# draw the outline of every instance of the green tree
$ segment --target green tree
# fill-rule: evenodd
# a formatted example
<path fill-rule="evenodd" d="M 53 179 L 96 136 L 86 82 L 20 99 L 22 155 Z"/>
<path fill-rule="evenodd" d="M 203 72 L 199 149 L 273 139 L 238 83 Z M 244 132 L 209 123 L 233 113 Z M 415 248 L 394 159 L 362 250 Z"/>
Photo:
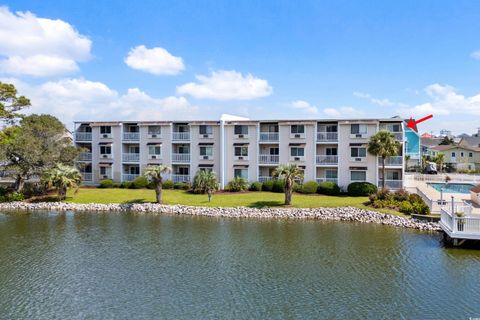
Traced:
<path fill-rule="evenodd" d="M 368 151 L 369 153 L 378 157 L 381 157 L 382 161 L 382 189 L 385 189 L 386 172 L 385 171 L 385 161 L 387 157 L 394 156 L 398 154 L 401 146 L 400 142 L 396 139 L 394 135 L 388 131 L 382 130 L 371 136 L 368 146 Z"/>
<path fill-rule="evenodd" d="M 20 115 L 17 113 L 22 109 L 30 106 L 30 101 L 26 97 L 17 95 L 17 91 L 14 85 L 10 84 L 4 83 L 0 81 L 0 120 L 12 124 Z"/>
<path fill-rule="evenodd" d="M 303 170 L 295 164 L 282 164 L 277 167 L 273 173 L 273 176 L 280 179 L 283 179 L 285 184 L 284 187 L 285 198 L 284 205 L 291 205 L 293 189 L 293 186 L 296 180 L 303 179 Z"/>
<path fill-rule="evenodd" d="M 57 190 L 59 199 L 61 201 L 65 199 L 68 188 L 78 188 L 82 180 L 82 177 L 78 169 L 72 166 L 68 166 L 59 164 L 57 166 L 48 170 L 44 174 L 43 181 L 45 185 L 49 188 L 54 188 Z"/>
<path fill-rule="evenodd" d="M 2 132 L 2 140 L 0 144 L 0 158 L 5 163 L 3 168 L 11 172 L 15 182 L 15 190 L 20 193 L 23 189 L 24 181 L 30 176 L 40 176 L 45 171 L 54 167 L 58 164 L 73 165 L 75 157 L 79 154 L 80 150 L 74 147 L 66 129 L 62 123 L 55 117 L 48 115 L 36 115 L 32 115 L 23 117 L 18 125 L 11 126 Z"/>
<path fill-rule="evenodd" d="M 203 170 L 199 170 L 194 179 L 192 190 L 196 193 L 207 193 L 209 202 L 211 201 L 212 193 L 218 190 L 219 184 L 216 175 L 211 171 Z"/>
<path fill-rule="evenodd" d="M 155 188 L 156 198 L 156 202 L 160 204 L 162 204 L 163 201 L 162 196 L 162 187 L 163 177 L 162 175 L 167 173 L 171 171 L 170 167 L 166 165 L 161 164 L 159 165 L 151 165 L 146 167 L 144 172 L 144 176 L 150 181 L 153 182 Z"/>
<path fill-rule="evenodd" d="M 434 161 L 437 165 L 439 173 L 440 172 L 442 172 L 443 167 L 445 160 L 445 154 L 443 153 L 438 153 L 435 158 Z"/>
<path fill-rule="evenodd" d="M 440 145 L 453 145 L 454 143 L 454 139 L 447 136 L 445 136 L 439 144 Z"/>

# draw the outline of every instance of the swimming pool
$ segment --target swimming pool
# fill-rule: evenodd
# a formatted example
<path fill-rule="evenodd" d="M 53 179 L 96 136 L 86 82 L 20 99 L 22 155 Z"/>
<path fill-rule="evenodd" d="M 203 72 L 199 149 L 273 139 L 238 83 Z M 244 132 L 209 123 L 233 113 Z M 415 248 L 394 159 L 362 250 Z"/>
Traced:
<path fill-rule="evenodd" d="M 449 184 L 443 183 L 429 183 L 427 184 L 435 189 L 435 190 L 440 191 L 443 189 L 443 192 L 450 193 L 454 193 L 469 194 L 471 188 L 475 186 L 471 184 L 461 183 L 447 183 Z"/>

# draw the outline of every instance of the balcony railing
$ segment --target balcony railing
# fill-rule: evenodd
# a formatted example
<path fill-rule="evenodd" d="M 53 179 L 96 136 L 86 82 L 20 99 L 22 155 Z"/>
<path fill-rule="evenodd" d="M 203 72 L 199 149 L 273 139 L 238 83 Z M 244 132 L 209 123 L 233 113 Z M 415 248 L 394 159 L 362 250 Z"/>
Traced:
<path fill-rule="evenodd" d="M 92 181 L 93 179 L 93 174 L 91 173 L 85 172 L 81 172 L 82 177 L 83 181 Z"/>
<path fill-rule="evenodd" d="M 278 164 L 279 162 L 279 155 L 278 155 L 260 154 L 259 157 L 259 163 L 262 164 Z"/>
<path fill-rule="evenodd" d="M 403 157 L 401 156 L 390 156 L 392 157 L 387 157 L 385 160 L 385 165 L 388 166 L 402 166 L 403 161 Z M 378 159 L 378 164 L 381 165 L 382 165 L 382 159 L 380 156 Z"/>
<path fill-rule="evenodd" d="M 126 141 L 139 141 L 140 138 L 140 134 L 137 132 L 124 132 L 123 135 L 123 140 Z"/>
<path fill-rule="evenodd" d="M 321 165 L 334 165 L 338 164 L 338 156 L 334 155 L 317 155 L 316 158 L 316 164 Z"/>
<path fill-rule="evenodd" d="M 138 153 L 124 153 L 122 156 L 123 163 L 124 162 L 138 162 L 140 159 L 140 154 Z"/>
<path fill-rule="evenodd" d="M 190 161 L 190 153 L 173 153 L 172 156 L 172 162 L 181 163 L 189 163 Z"/>
<path fill-rule="evenodd" d="M 264 142 L 265 141 L 273 141 L 278 142 L 279 140 L 279 133 L 277 132 L 260 132 L 260 141 Z"/>
<path fill-rule="evenodd" d="M 385 180 L 385 187 L 389 189 L 402 189 L 403 185 L 403 181 L 401 180 Z M 379 179 L 378 182 L 378 187 L 382 187 L 382 179 Z"/>
<path fill-rule="evenodd" d="M 92 133 L 90 132 L 76 132 L 75 135 L 75 139 L 77 142 L 80 141 L 92 141 Z"/>
<path fill-rule="evenodd" d="M 320 177 L 316 178 L 317 183 L 326 182 L 335 182 L 333 183 L 338 184 L 338 178 L 329 178 L 323 177 Z"/>
<path fill-rule="evenodd" d="M 334 142 L 338 141 L 338 133 L 336 132 L 317 132 L 317 141 L 322 142 Z"/>
<path fill-rule="evenodd" d="M 132 181 L 139 177 L 139 174 L 123 174 L 122 177 L 122 181 Z"/>
<path fill-rule="evenodd" d="M 190 139 L 190 132 L 173 132 L 172 140 L 179 141 L 189 141 Z"/>
<path fill-rule="evenodd" d="M 172 181 L 176 183 L 181 182 L 190 182 L 190 175 L 174 174 L 172 176 Z"/>
<path fill-rule="evenodd" d="M 272 180 L 274 178 L 270 176 L 259 176 L 259 182 L 263 182 L 261 183 Z"/>
<path fill-rule="evenodd" d="M 91 161 L 92 159 L 92 153 L 90 152 L 82 152 L 84 153 L 80 153 L 77 159 L 79 161 Z"/>
<path fill-rule="evenodd" d="M 109 173 L 103 174 L 99 174 L 99 179 L 101 180 L 108 179 L 112 179 L 112 174 L 111 172 Z"/>

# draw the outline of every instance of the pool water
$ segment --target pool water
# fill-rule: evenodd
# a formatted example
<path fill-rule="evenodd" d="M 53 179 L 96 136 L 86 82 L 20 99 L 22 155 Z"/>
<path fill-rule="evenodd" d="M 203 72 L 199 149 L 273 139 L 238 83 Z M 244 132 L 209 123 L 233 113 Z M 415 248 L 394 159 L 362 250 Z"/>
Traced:
<path fill-rule="evenodd" d="M 428 185 L 432 187 L 436 190 L 440 192 L 443 188 L 443 192 L 450 193 L 454 193 L 469 194 L 471 188 L 475 186 L 471 184 L 461 183 L 447 183 L 449 184 L 443 183 L 429 183 Z"/>

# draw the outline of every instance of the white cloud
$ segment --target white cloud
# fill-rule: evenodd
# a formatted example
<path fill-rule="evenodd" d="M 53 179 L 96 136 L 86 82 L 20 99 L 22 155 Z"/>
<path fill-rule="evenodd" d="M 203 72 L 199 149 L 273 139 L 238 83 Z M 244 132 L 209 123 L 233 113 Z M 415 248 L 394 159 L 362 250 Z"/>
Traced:
<path fill-rule="evenodd" d="M 185 69 L 185 67 L 182 58 L 174 56 L 164 49 L 159 47 L 148 49 L 143 45 L 141 45 L 131 49 L 124 61 L 129 67 L 157 75 L 174 75 L 179 73 Z"/>
<path fill-rule="evenodd" d="M 84 79 L 64 79 L 57 81 L 51 81 L 38 85 L 30 85 L 17 79 L 0 79 L 1 82 L 13 83 L 21 94 L 30 98 L 33 106 L 25 112 L 34 113 L 47 113 L 56 116 L 70 128 L 73 120 L 135 120 L 168 119 L 179 118 L 178 113 L 185 119 L 190 119 L 198 116 L 198 108 L 190 104 L 186 98 L 173 96 L 162 98 L 154 98 L 137 88 L 130 88 L 126 93 L 122 95 L 100 82 L 89 81 Z"/>
<path fill-rule="evenodd" d="M 472 52 L 470 55 L 473 59 L 480 60 L 480 50 L 479 50 Z"/>
<path fill-rule="evenodd" d="M 397 102 L 393 102 L 386 98 L 382 99 L 376 98 L 372 96 L 372 95 L 368 93 L 358 92 L 353 92 L 353 95 L 360 98 L 365 99 L 376 105 L 383 107 L 403 106 L 405 106 L 406 105 Z"/>
<path fill-rule="evenodd" d="M 195 76 L 198 82 L 191 82 L 177 87 L 177 94 L 187 94 L 199 99 L 230 100 L 247 100 L 267 96 L 271 94 L 273 90 L 266 80 L 257 78 L 250 74 L 244 76 L 239 72 L 233 70 L 229 71 L 223 70 L 213 71 L 210 76 L 199 75 Z"/>
<path fill-rule="evenodd" d="M 88 38 L 81 34 L 71 25 L 65 21 L 40 18 L 29 12 L 18 12 L 12 14 L 7 7 L 0 7 L 0 53 L 0 72 L 7 74 L 24 74 L 34 76 L 48 76 L 73 72 L 78 70 L 77 62 L 87 61 L 90 57 L 91 42 Z"/>
<path fill-rule="evenodd" d="M 340 107 L 338 108 L 327 108 L 323 109 L 323 113 L 327 116 L 333 118 L 353 118 L 357 117 L 364 116 L 363 112 L 352 107 Z"/>
<path fill-rule="evenodd" d="M 318 109 L 316 106 L 312 105 L 308 102 L 303 100 L 297 100 L 292 102 L 292 107 L 295 109 L 301 110 L 305 112 L 305 113 L 314 114 L 318 113 Z"/>

